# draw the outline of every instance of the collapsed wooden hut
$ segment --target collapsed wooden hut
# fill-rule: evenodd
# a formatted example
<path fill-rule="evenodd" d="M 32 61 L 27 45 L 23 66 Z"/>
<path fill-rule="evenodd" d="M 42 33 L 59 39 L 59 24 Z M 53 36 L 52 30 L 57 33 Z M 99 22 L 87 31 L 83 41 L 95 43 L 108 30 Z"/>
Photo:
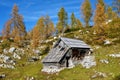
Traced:
<path fill-rule="evenodd" d="M 53 46 L 53 47 L 48 54 L 42 61 L 43 65 L 43 68 L 50 69 L 59 69 L 65 67 L 72 67 L 76 65 L 76 64 L 80 64 L 80 59 L 81 61 L 84 57 L 85 56 L 90 54 L 90 46 L 86 44 L 86 43 L 81 40 L 72 39 L 68 38 L 61 37 Z"/>

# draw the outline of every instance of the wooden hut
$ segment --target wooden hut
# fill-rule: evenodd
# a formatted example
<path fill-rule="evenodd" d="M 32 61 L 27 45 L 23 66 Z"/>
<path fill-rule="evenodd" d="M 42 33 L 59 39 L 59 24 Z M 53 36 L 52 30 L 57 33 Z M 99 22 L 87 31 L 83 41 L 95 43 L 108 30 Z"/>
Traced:
<path fill-rule="evenodd" d="M 65 67 L 72 67 L 76 65 L 76 64 L 80 64 L 80 59 L 81 61 L 84 57 L 86 55 L 90 54 L 90 46 L 86 44 L 86 43 L 81 40 L 72 39 L 68 38 L 61 37 L 53 46 L 53 47 L 48 54 L 42 61 L 43 65 L 43 68 L 52 69 L 59 69 Z"/>

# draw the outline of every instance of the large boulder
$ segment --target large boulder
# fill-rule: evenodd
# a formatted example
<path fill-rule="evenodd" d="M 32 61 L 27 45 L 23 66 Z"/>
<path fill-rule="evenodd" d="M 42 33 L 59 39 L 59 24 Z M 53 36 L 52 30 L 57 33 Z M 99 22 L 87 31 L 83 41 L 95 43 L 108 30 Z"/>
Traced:
<path fill-rule="evenodd" d="M 81 63 L 84 68 L 89 68 L 93 66 L 96 66 L 95 57 L 93 56 L 85 56 L 83 60 L 82 59 Z"/>

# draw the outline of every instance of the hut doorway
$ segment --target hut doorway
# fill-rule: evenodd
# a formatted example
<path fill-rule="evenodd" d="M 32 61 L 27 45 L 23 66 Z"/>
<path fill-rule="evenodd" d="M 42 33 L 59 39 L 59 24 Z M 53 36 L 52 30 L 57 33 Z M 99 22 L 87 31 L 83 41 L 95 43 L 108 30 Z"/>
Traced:
<path fill-rule="evenodd" d="M 69 61 L 70 57 L 68 56 L 66 56 L 66 67 L 69 67 Z"/>

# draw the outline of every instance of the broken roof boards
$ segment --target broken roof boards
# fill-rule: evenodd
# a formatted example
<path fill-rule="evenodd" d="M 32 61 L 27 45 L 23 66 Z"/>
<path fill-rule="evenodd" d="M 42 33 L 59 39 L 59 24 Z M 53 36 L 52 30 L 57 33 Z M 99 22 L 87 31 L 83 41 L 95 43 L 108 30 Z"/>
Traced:
<path fill-rule="evenodd" d="M 66 56 L 67 51 L 71 48 L 79 48 L 90 49 L 90 46 L 85 43 L 84 41 L 80 40 L 73 39 L 61 37 L 56 43 L 52 49 L 51 49 L 49 53 L 42 61 L 44 63 L 51 63 L 49 62 L 53 63 L 57 63 L 61 61 L 60 60 L 64 57 L 65 54 Z M 56 46 L 61 45 L 63 46 L 59 46 L 59 48 Z M 60 50 L 63 48 L 64 48 L 64 50 Z"/>

